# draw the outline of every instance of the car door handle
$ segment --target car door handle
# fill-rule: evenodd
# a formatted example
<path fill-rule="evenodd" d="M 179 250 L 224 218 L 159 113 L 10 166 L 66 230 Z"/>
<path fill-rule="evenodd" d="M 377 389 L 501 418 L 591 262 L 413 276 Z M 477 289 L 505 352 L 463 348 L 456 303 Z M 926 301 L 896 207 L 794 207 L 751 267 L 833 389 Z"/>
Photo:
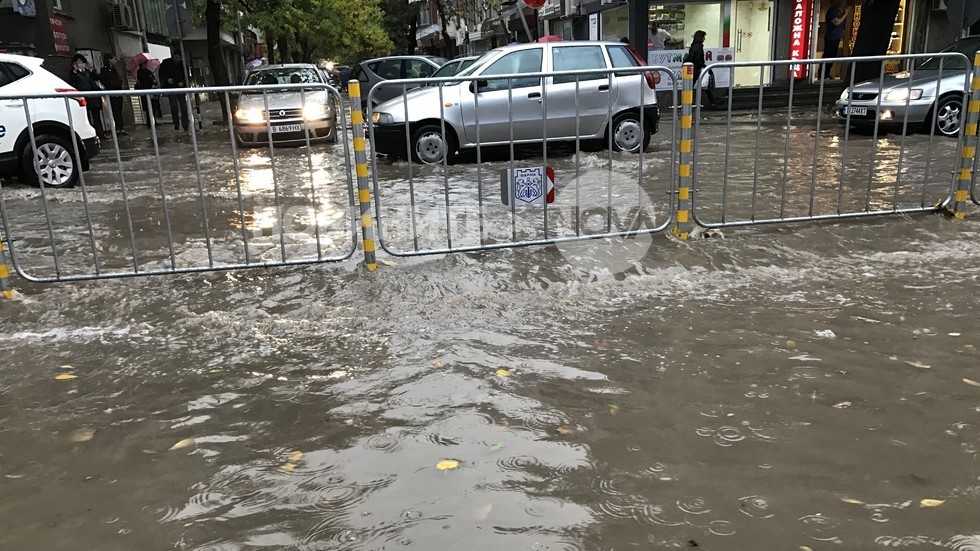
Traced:
<path fill-rule="evenodd" d="M 598 85 L 598 91 L 602 92 L 603 91 L 609 91 L 610 87 L 608 84 Z"/>
<path fill-rule="evenodd" d="M 530 99 L 541 99 L 542 95 L 540 92 L 530 92 L 527 97 Z"/>

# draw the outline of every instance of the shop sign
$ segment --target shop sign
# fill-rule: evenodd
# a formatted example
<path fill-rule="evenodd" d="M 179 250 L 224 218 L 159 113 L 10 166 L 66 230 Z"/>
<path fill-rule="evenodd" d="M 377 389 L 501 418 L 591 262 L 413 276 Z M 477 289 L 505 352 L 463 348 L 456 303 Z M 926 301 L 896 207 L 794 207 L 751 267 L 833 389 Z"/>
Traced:
<path fill-rule="evenodd" d="M 712 64 L 735 61 L 734 48 L 704 48 L 706 69 L 711 69 L 715 79 L 715 86 L 719 88 L 730 86 L 731 67 L 712 69 Z M 688 50 L 650 50 L 648 54 L 648 66 L 665 66 L 673 72 L 679 87 L 681 76 L 681 68 L 683 64 L 683 59 Z M 702 80 L 706 78 L 707 71 L 702 72 Z"/>
<path fill-rule="evenodd" d="M 810 42 L 810 28 L 812 9 L 812 0 L 793 0 L 792 22 L 791 27 L 790 60 L 800 60 L 809 58 Z M 791 64 L 788 69 L 788 75 L 790 79 L 807 78 L 809 66 L 804 64 Z"/>
<path fill-rule="evenodd" d="M 54 15 L 49 15 L 49 23 L 52 33 L 55 55 L 71 57 L 71 49 L 67 32 L 67 28 L 64 17 Z"/>

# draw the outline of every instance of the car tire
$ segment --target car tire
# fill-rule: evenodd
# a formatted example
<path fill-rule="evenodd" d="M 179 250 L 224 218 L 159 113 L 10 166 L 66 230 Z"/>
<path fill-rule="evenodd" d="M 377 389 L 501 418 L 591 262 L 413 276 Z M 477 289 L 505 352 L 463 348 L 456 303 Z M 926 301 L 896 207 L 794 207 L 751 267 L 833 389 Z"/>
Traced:
<path fill-rule="evenodd" d="M 964 116 L 962 97 L 955 95 L 950 95 L 940 99 L 937 105 L 935 113 L 930 112 L 930 118 L 927 128 L 934 123 L 936 133 L 948 137 L 956 137 L 960 130 Z"/>
<path fill-rule="evenodd" d="M 444 160 L 448 164 L 452 164 L 457 148 L 454 137 L 448 127 L 444 137 L 442 127 L 435 125 L 425 125 L 416 130 L 412 136 L 411 152 L 413 161 L 422 164 L 441 164 Z"/>
<path fill-rule="evenodd" d="M 638 153 L 646 150 L 650 144 L 652 133 L 647 125 L 642 124 L 638 113 L 629 112 L 620 115 L 614 119 L 612 127 L 612 146 L 614 151 L 622 151 Z"/>
<path fill-rule="evenodd" d="M 36 145 L 41 176 L 39 180 L 38 172 L 35 168 L 33 156 L 34 149 L 29 141 L 25 144 L 21 153 L 20 174 L 22 179 L 27 183 L 38 188 L 42 183 L 45 187 L 54 188 L 71 188 L 78 182 L 80 169 L 75 156 L 75 151 L 66 138 L 55 134 L 42 134 L 35 137 Z"/>

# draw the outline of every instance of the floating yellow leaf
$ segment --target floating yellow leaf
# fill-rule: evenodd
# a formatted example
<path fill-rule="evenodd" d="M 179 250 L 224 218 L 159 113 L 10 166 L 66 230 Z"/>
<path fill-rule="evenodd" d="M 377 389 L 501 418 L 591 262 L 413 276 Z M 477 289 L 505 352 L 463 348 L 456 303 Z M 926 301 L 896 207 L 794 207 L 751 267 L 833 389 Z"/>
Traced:
<path fill-rule="evenodd" d="M 444 365 L 444 363 L 443 362 L 439 360 L 436 360 L 432 362 L 434 367 L 439 368 L 443 367 Z"/>
<path fill-rule="evenodd" d="M 610 405 L 609 408 L 609 413 L 612 415 L 618 415 L 620 411 L 620 407 L 616 405 Z"/>
<path fill-rule="evenodd" d="M 89 428 L 83 428 L 77 430 L 72 433 L 71 437 L 71 441 L 76 442 L 85 442 L 90 440 L 94 437 L 95 433 L 95 429 Z"/>
<path fill-rule="evenodd" d="M 69 365 L 65 364 L 67 365 L 62 365 L 58 367 L 61 369 L 73 369 L 73 366 Z"/>
<path fill-rule="evenodd" d="M 841 498 L 841 501 L 845 503 L 859 505 L 864 505 L 864 502 L 861 501 L 853 498 L 847 497 L 843 497 L 845 498 Z"/>
<path fill-rule="evenodd" d="M 509 377 L 513 374 L 508 370 L 504 369 L 498 369 L 496 372 L 497 375 L 501 377 Z"/>
<path fill-rule="evenodd" d="M 178 450 L 184 448 L 191 446 L 195 444 L 195 438 L 186 438 L 179 441 L 169 448 L 168 451 Z"/>
<path fill-rule="evenodd" d="M 931 366 L 919 362 L 913 361 L 907 361 L 904 363 L 906 363 L 911 366 L 914 367 L 922 369 L 930 369 Z"/>
<path fill-rule="evenodd" d="M 55 377 L 56 380 L 67 380 L 78 379 L 77 375 L 71 374 L 62 374 Z"/>
<path fill-rule="evenodd" d="M 980 382 L 967 378 L 963 378 L 963 382 L 969 385 L 977 387 L 980 387 Z"/>
<path fill-rule="evenodd" d="M 209 373 L 218 373 L 222 371 L 222 369 L 214 368 L 216 369 L 213 369 L 209 370 Z"/>
<path fill-rule="evenodd" d="M 455 469 L 459 466 L 459 462 L 455 460 L 441 460 L 436 465 L 437 469 L 442 470 L 451 470 Z"/>
<path fill-rule="evenodd" d="M 300 451 L 294 451 L 289 454 L 289 461 L 291 462 L 295 462 L 301 460 L 304 454 Z"/>
<path fill-rule="evenodd" d="M 576 432 L 575 428 L 569 425 L 561 425 L 556 429 L 559 434 L 566 435 L 574 434 Z"/>
<path fill-rule="evenodd" d="M 811 548 L 807 546 L 800 546 L 799 551 L 813 551 L 812 548 Z"/>
<path fill-rule="evenodd" d="M 286 472 L 291 472 L 295 469 L 296 465 L 292 463 L 285 463 L 279 467 L 280 470 Z"/>
<path fill-rule="evenodd" d="M 945 500 L 941 500 L 925 498 L 920 501 L 920 507 L 937 507 L 945 503 Z"/>
<path fill-rule="evenodd" d="M 791 348 L 791 349 L 796 347 L 796 342 L 792 340 L 787 340 L 786 344 L 787 348 Z"/>

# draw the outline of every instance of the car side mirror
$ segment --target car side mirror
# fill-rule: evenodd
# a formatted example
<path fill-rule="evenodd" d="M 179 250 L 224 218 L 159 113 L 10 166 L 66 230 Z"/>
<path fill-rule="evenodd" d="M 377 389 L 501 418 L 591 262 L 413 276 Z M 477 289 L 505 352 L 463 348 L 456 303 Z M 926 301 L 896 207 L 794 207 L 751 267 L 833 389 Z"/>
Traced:
<path fill-rule="evenodd" d="M 469 89 L 471 93 L 478 93 L 484 91 L 488 88 L 489 84 L 487 80 L 479 80 L 475 81 L 471 81 L 469 85 Z"/>

